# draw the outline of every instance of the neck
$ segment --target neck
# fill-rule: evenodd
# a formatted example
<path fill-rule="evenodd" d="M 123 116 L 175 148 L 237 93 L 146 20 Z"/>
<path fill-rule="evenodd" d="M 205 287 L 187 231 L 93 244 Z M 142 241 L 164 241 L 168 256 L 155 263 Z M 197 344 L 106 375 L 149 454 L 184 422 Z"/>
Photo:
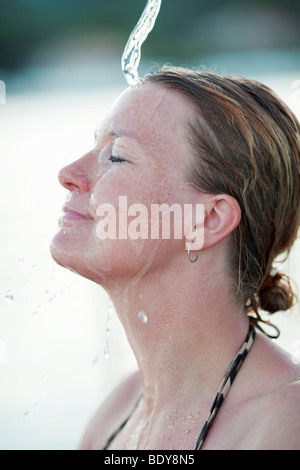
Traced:
<path fill-rule="evenodd" d="M 217 275 L 218 267 L 206 269 L 204 262 L 200 270 L 196 262 L 193 266 L 187 262 L 184 269 L 173 267 L 172 272 L 182 274 L 170 277 L 170 270 L 146 274 L 140 279 L 116 285 L 108 289 L 116 310 L 124 327 L 130 344 L 135 354 L 143 382 L 144 399 L 159 406 L 170 402 L 170 396 L 179 401 L 183 398 L 196 401 L 202 395 L 203 400 L 211 401 L 218 388 L 228 366 L 245 339 L 249 323 L 242 307 L 231 300 L 225 276 Z"/>

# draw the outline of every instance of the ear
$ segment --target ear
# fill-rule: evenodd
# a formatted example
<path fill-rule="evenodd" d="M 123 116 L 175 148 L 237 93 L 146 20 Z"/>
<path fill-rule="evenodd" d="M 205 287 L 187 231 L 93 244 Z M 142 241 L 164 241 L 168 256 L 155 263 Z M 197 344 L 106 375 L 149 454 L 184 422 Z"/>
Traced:
<path fill-rule="evenodd" d="M 241 213 L 240 206 L 234 198 L 226 194 L 219 194 L 217 195 L 209 196 L 204 202 L 203 206 L 204 208 L 202 221 L 194 226 L 194 230 L 185 230 L 186 248 L 190 246 L 191 241 L 193 241 L 191 248 L 193 250 L 199 250 L 207 248 L 216 244 L 229 235 L 239 224 L 241 217 Z M 194 235 L 198 232 L 198 236 Z"/>

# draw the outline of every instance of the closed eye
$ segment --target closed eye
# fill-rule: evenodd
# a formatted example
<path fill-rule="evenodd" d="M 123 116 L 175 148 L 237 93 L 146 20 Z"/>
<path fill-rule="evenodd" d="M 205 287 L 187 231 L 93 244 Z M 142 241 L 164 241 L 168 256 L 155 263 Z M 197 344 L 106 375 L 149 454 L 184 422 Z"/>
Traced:
<path fill-rule="evenodd" d="M 113 156 L 112 156 L 108 159 L 112 162 L 119 163 L 125 162 L 126 160 L 122 158 Z"/>

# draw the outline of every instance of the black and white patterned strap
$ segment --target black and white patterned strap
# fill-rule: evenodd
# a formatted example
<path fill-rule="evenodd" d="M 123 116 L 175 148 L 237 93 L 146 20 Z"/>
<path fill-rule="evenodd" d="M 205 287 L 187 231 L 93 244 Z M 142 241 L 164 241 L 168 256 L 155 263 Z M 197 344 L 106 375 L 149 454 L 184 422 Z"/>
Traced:
<path fill-rule="evenodd" d="M 211 408 L 210 413 L 206 422 L 200 434 L 198 439 L 194 450 L 200 450 L 204 440 L 209 430 L 211 425 L 217 414 L 233 382 L 245 359 L 253 344 L 255 337 L 255 329 L 251 323 L 245 340 L 242 346 L 233 360 L 230 364 L 226 372 L 218 392 Z"/>
<path fill-rule="evenodd" d="M 242 346 L 228 368 L 212 406 L 210 412 L 209 416 L 199 436 L 194 450 L 200 450 L 204 440 L 224 400 L 234 380 L 254 341 L 255 335 L 255 328 L 251 323 L 250 325 L 247 336 Z M 110 444 L 125 425 L 131 415 L 130 415 L 109 438 L 103 447 L 102 450 L 108 449 Z M 142 397 L 142 394 L 137 401 L 134 408 L 134 410 Z"/>

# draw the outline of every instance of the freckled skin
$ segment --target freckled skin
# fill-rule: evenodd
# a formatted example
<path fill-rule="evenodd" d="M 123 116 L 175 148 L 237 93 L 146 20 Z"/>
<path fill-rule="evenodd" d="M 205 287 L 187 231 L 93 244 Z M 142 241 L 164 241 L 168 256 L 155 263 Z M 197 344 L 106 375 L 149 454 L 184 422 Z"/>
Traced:
<path fill-rule="evenodd" d="M 151 204 L 159 204 L 166 203 L 170 205 L 174 202 L 185 203 L 190 199 L 189 190 L 184 179 L 186 156 L 186 141 L 183 131 L 183 124 L 186 118 L 186 106 L 183 104 L 175 109 L 174 96 L 159 88 L 143 85 L 127 89 L 112 106 L 98 131 L 96 146 L 79 160 L 61 171 L 61 176 L 66 172 L 71 175 L 85 174 L 88 182 L 86 191 L 76 188 L 70 195 L 70 200 L 90 211 L 95 219 L 95 223 L 75 224 L 70 227 L 63 226 L 52 242 L 52 255 L 58 262 L 97 282 L 106 282 L 102 274 L 124 275 L 124 270 L 133 273 L 131 259 L 135 260 L 136 270 L 146 263 L 157 263 L 158 257 L 154 253 L 160 253 L 159 258 L 164 261 L 165 243 L 155 240 L 134 240 L 99 240 L 96 234 L 97 212 L 98 206 L 103 203 L 110 203 L 118 210 L 119 195 L 127 196 L 128 206 L 135 203 L 145 204 L 150 215 Z M 137 139 L 125 136 L 115 138 L 107 137 L 106 131 L 114 128 L 134 131 Z M 113 145 L 131 163 L 110 163 L 108 160 Z M 108 146 L 107 154 L 99 158 L 104 146 Z M 140 265 L 136 265 L 138 256 Z M 185 191 L 180 189 L 185 185 Z M 87 242 L 82 244 L 83 238 Z"/>
<path fill-rule="evenodd" d="M 131 377 L 114 392 L 97 412 L 82 441 L 81 449 L 101 449 L 109 436 L 134 409 L 130 419 L 111 445 L 110 449 L 193 449 L 226 370 L 245 338 L 249 322 L 243 307 L 233 294 L 228 273 L 228 244 L 230 235 L 240 221 L 240 208 L 229 195 L 208 195 L 194 189 L 186 181 L 185 174 L 191 154 L 186 134 L 186 124 L 193 112 L 190 102 L 179 94 L 155 85 L 145 84 L 126 90 L 115 102 L 98 128 L 96 146 L 80 159 L 60 171 L 60 183 L 69 190 L 67 204 L 76 211 L 90 217 L 82 220 L 62 219 L 60 227 L 51 244 L 51 253 L 56 262 L 103 286 L 110 295 L 137 360 L 139 372 Z M 203 448 L 208 449 L 230 449 L 299 448 L 299 419 L 295 419 L 300 410 L 299 387 L 300 371 L 278 347 L 259 334 L 220 411 Z M 142 203 L 149 209 L 152 204 L 205 204 L 204 243 L 197 263 L 191 264 L 187 257 L 186 240 L 100 240 L 97 231 L 99 205 L 109 203 L 118 208 L 119 196 L 127 196 L 128 204 Z M 127 160 L 121 163 L 111 162 L 111 154 Z M 148 320 L 143 324 L 138 315 L 143 310 Z M 141 392 L 144 396 L 135 407 Z M 274 429 L 283 431 L 274 435 Z"/>

